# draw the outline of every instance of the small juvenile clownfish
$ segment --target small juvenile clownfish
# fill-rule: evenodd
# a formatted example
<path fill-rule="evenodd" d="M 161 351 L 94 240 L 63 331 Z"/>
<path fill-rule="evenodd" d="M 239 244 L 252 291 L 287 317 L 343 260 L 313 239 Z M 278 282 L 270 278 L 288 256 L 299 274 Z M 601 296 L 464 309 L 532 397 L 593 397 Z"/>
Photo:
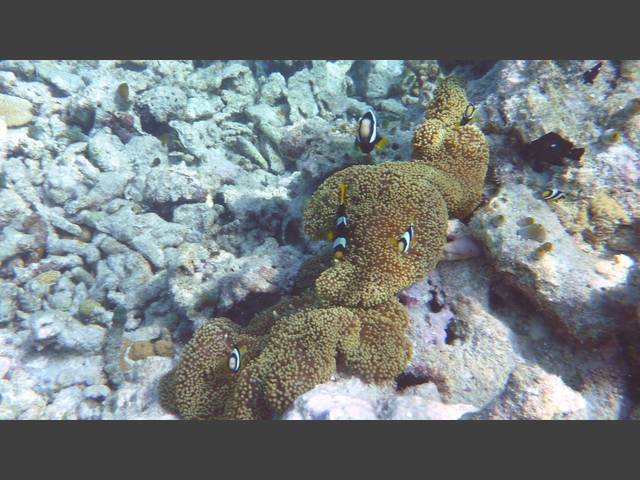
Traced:
<path fill-rule="evenodd" d="M 363 153 L 368 154 L 374 149 L 380 150 L 388 141 L 379 135 L 377 121 L 373 110 L 368 110 L 359 120 L 357 134 L 355 138 L 355 144 Z"/>
<path fill-rule="evenodd" d="M 242 355 L 245 351 L 245 347 L 239 347 L 238 345 L 234 345 L 230 354 L 227 361 L 227 365 L 229 369 L 232 373 L 237 373 L 241 369 L 242 363 Z"/>
<path fill-rule="evenodd" d="M 412 244 L 415 232 L 414 231 L 414 223 L 411 223 L 402 235 L 396 242 L 397 248 L 400 253 L 407 254 Z"/>
<path fill-rule="evenodd" d="M 468 104 L 464 111 L 463 116 L 460 123 L 460 127 L 474 122 L 474 116 L 476 109 L 475 105 L 471 104 Z"/>
<path fill-rule="evenodd" d="M 242 356 L 246 351 L 246 347 L 233 343 L 229 334 L 225 334 L 224 339 L 223 339 L 226 346 L 231 349 L 231 351 L 227 359 L 227 364 L 228 370 L 232 373 L 237 373 L 241 369 L 242 365 Z"/>
<path fill-rule="evenodd" d="M 542 197 L 546 200 L 548 201 L 553 200 L 557 200 L 565 198 L 565 194 L 561 191 L 557 189 L 547 189 L 542 193 Z"/>
<path fill-rule="evenodd" d="M 348 242 L 346 237 L 348 230 L 348 219 L 346 213 L 346 183 L 340 182 L 338 189 L 338 196 L 339 204 L 337 209 L 334 230 L 329 239 L 333 239 L 333 245 L 334 257 L 337 259 L 342 259 L 347 250 Z"/>

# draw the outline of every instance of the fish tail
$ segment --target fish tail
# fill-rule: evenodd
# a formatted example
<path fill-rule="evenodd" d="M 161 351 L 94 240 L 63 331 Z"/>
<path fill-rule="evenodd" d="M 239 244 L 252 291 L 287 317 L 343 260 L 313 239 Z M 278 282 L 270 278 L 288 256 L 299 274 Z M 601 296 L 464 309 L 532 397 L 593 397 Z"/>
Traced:
<path fill-rule="evenodd" d="M 379 137 L 379 139 L 377 143 L 375 144 L 375 148 L 378 152 L 379 151 L 388 143 L 388 140 L 387 139 L 383 137 Z"/>
<path fill-rule="evenodd" d="M 339 185 L 339 203 L 341 204 L 345 204 L 346 196 L 346 190 L 347 186 L 345 182 L 341 182 Z"/>
<path fill-rule="evenodd" d="M 572 148 L 568 154 L 567 153 L 567 157 L 576 161 L 579 161 L 585 150 L 584 148 Z"/>

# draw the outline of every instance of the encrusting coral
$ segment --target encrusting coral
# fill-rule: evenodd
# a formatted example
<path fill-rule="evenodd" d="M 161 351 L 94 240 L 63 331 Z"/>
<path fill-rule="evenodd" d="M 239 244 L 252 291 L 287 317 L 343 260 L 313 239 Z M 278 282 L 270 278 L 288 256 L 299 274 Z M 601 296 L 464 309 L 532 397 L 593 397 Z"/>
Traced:
<path fill-rule="evenodd" d="M 592 238 L 596 244 L 613 235 L 619 224 L 627 225 L 630 223 L 630 219 L 620 204 L 604 190 L 599 190 L 591 200 L 589 210 L 590 216 L 595 226 L 593 233 L 590 238 Z"/>
<path fill-rule="evenodd" d="M 424 122 L 415 130 L 412 161 L 353 166 L 336 173 L 324 181 L 310 199 L 304 211 L 304 231 L 311 237 L 322 238 L 333 231 L 338 203 L 338 185 L 346 183 L 346 210 L 349 224 L 347 249 L 343 259 L 330 262 L 324 256 L 308 264 L 299 276 L 303 292 L 257 315 L 247 327 L 240 327 L 225 319 L 216 319 L 204 324 L 185 347 L 178 367 L 161 381 L 161 398 L 164 407 L 186 418 L 230 418 L 243 419 L 270 418 L 285 411 L 296 397 L 327 380 L 338 370 L 356 375 L 369 382 L 382 383 L 391 381 L 402 372 L 413 354 L 408 336 L 409 314 L 396 297 L 398 292 L 423 278 L 440 260 L 446 240 L 447 218 L 468 216 L 479 204 L 488 163 L 488 146 L 480 130 L 461 121 L 468 103 L 464 90 L 457 80 L 448 78 L 438 86 Z M 227 365 L 231 344 L 245 346 L 240 372 L 232 373 Z M 411 225 L 413 234 L 406 250 L 398 249 L 399 240 Z"/>

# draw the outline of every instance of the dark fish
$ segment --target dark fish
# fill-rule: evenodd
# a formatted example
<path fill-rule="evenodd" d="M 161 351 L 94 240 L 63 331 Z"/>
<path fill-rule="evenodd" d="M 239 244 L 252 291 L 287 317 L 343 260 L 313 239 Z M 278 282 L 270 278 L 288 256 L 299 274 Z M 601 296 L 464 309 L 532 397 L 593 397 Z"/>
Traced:
<path fill-rule="evenodd" d="M 595 66 L 588 70 L 583 73 L 583 82 L 586 84 L 592 84 L 599 73 L 600 70 L 603 64 L 602 62 L 598 62 Z"/>
<path fill-rule="evenodd" d="M 562 159 L 567 158 L 578 161 L 584 153 L 584 148 L 575 148 L 573 143 L 564 139 L 555 132 L 550 132 L 525 146 L 525 157 L 530 160 L 535 171 L 543 171 L 545 164 L 563 165 Z"/>

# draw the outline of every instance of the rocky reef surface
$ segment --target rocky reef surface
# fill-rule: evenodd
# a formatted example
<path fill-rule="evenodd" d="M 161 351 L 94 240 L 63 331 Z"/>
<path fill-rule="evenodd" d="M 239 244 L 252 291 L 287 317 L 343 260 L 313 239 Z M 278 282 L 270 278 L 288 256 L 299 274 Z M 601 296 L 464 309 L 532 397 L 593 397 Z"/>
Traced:
<path fill-rule="evenodd" d="M 255 314 L 294 293 L 301 264 L 330 248 L 327 242 L 308 239 L 301 230 L 303 209 L 313 191 L 330 175 L 352 165 L 411 160 L 413 131 L 424 118 L 424 105 L 453 66 L 432 61 L 0 61 L 0 419 L 177 419 L 159 405 L 158 384 L 177 362 L 184 345 L 207 320 L 220 316 L 245 326 Z M 297 397 L 283 419 L 630 419 L 640 400 L 640 220 L 640 63 L 605 61 L 592 84 L 582 77 L 597 61 L 501 61 L 481 69 L 462 63 L 453 67 L 476 110 L 474 122 L 488 140 L 490 162 L 481 205 L 465 220 L 449 220 L 447 244 L 435 271 L 398 295 L 409 312 L 412 356 L 403 372 L 389 385 L 373 385 L 341 374 Z M 551 130 L 586 150 L 580 160 L 533 169 L 522 147 Z M 371 106 L 389 145 L 367 157 L 353 146 L 356 120 Z M 547 187 L 565 192 L 565 199 L 548 202 L 540 195 Z"/>

